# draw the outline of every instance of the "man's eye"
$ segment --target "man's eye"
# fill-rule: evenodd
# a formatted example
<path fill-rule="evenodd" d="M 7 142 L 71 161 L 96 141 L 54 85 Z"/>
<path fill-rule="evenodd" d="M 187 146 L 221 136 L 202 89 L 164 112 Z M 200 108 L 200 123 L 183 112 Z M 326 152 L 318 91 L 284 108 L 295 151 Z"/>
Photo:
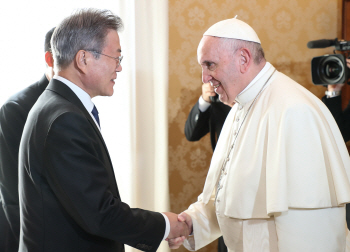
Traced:
<path fill-rule="evenodd" d="M 215 70 L 216 66 L 216 64 L 211 62 L 208 62 L 207 64 L 207 68 L 211 71 Z"/>

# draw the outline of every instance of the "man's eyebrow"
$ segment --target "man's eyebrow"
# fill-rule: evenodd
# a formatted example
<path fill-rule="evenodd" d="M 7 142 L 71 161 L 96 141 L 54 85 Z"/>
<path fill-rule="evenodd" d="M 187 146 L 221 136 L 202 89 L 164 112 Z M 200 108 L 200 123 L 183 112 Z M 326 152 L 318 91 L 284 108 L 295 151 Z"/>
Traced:
<path fill-rule="evenodd" d="M 206 61 L 201 62 L 201 64 L 205 64 L 206 65 L 210 63 L 212 63 L 216 64 L 212 61 L 204 60 Z"/>

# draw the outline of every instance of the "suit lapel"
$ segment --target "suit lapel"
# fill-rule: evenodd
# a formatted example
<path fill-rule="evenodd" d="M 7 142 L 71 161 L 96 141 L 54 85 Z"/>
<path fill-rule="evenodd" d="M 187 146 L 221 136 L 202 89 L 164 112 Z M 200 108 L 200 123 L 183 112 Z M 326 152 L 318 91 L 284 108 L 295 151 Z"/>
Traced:
<path fill-rule="evenodd" d="M 52 79 L 46 89 L 50 90 L 57 93 L 75 105 L 81 110 L 92 127 L 99 137 L 104 147 L 108 157 L 111 166 L 112 168 L 112 163 L 109 154 L 108 150 L 100 131 L 97 127 L 96 123 L 93 120 L 89 112 L 88 112 L 83 104 L 73 91 L 66 85 L 60 81 L 55 79 Z"/>

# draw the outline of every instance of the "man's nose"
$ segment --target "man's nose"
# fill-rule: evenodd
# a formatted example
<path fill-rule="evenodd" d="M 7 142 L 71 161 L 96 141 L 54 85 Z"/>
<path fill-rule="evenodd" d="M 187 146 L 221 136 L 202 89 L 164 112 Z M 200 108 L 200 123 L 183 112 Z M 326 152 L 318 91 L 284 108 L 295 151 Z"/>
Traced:
<path fill-rule="evenodd" d="M 207 83 L 212 79 L 211 75 L 209 75 L 207 71 L 203 70 L 202 73 L 202 81 L 203 83 Z"/>

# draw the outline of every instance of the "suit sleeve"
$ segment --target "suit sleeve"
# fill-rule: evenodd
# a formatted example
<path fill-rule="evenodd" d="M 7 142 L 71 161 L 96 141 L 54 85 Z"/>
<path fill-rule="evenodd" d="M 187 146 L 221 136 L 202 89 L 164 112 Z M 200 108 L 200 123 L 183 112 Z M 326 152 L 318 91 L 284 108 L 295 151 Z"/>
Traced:
<path fill-rule="evenodd" d="M 343 137 L 345 142 L 349 141 L 350 139 L 350 102 L 348 105 L 343 111 L 342 109 L 341 100 L 341 96 L 334 97 L 332 98 L 328 98 L 328 100 L 325 96 L 321 99 L 328 108 L 332 114 L 338 126 Z"/>
<path fill-rule="evenodd" d="M 18 239 L 20 222 L 19 209 L 18 186 L 18 154 L 20 141 L 27 113 L 20 105 L 14 102 L 9 102 L 4 104 L 0 111 L 0 190 L 3 202 L 3 207 L 12 230 L 17 240 Z"/>
<path fill-rule="evenodd" d="M 74 221 L 90 234 L 117 241 L 145 251 L 156 251 L 164 236 L 165 230 L 165 219 L 160 213 L 139 209 L 131 208 L 120 199 L 111 165 L 106 163 L 108 153 L 101 145 L 101 141 L 84 116 L 76 113 L 69 112 L 58 117 L 52 124 L 47 137 L 45 147 L 45 164 L 47 170 L 45 175 L 55 194 L 60 202 Z M 140 248 L 139 244 L 147 244 Z"/>
<path fill-rule="evenodd" d="M 197 102 L 191 110 L 189 115 L 185 124 L 185 135 L 188 141 L 197 141 L 199 140 L 209 132 L 209 122 L 210 118 L 211 108 L 208 108 L 206 111 L 202 112 L 199 109 L 199 103 Z"/>

